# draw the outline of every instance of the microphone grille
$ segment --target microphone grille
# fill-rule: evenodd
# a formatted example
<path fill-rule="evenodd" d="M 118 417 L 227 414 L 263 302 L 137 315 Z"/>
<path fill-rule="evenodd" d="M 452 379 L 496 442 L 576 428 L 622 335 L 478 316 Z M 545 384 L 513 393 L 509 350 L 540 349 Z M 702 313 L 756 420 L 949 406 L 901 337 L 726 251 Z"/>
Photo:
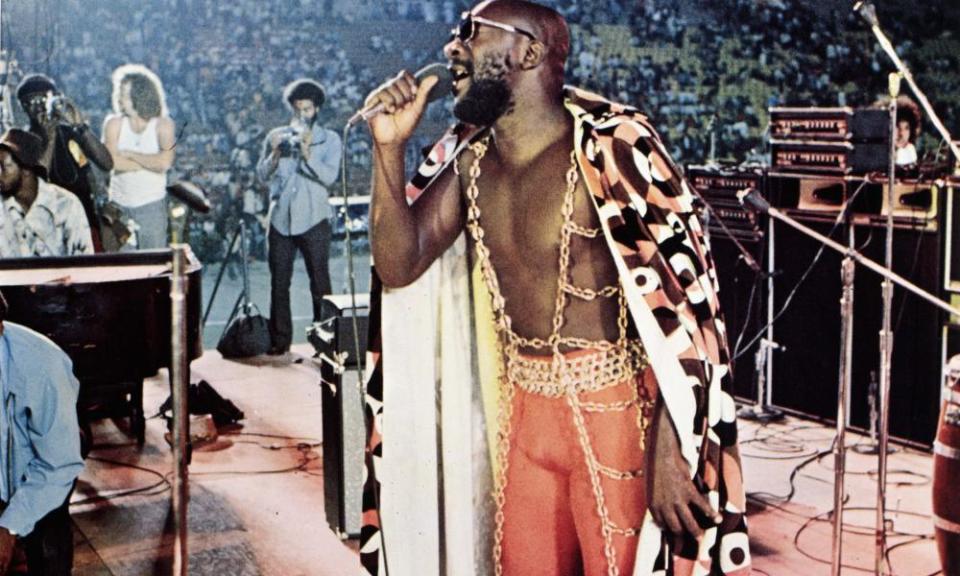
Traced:
<path fill-rule="evenodd" d="M 438 81 L 430 91 L 427 97 L 428 102 L 432 102 L 444 96 L 450 94 L 453 79 L 451 73 L 445 64 L 439 63 L 432 63 L 422 68 L 416 72 L 415 77 L 418 83 L 431 76 L 438 76 Z"/>

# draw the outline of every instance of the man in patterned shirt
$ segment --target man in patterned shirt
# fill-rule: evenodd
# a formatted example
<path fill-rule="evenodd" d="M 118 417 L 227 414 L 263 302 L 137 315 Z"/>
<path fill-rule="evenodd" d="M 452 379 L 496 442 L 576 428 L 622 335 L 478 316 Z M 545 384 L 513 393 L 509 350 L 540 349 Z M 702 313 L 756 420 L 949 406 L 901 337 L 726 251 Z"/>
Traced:
<path fill-rule="evenodd" d="M 716 293 L 716 274 L 689 189 L 646 117 L 637 110 L 562 84 L 571 36 L 560 13 L 525 0 L 485 0 L 464 15 L 445 46 L 458 124 L 441 139 L 405 187 L 405 149 L 424 112 L 434 77 L 419 82 L 405 71 L 373 92 L 366 105 L 382 104 L 384 112 L 369 121 L 373 144 L 372 251 L 376 272 L 384 287 L 380 304 L 382 397 L 368 401 L 374 424 L 370 452 L 381 486 L 377 516 L 367 510 L 362 552 L 368 572 L 378 573 L 387 560 L 374 533 L 388 543 L 390 574 L 449 574 L 471 564 L 479 575 L 574 574 L 618 576 L 746 576 L 751 571 L 733 399 L 722 389 L 730 383 L 726 337 Z"/>
<path fill-rule="evenodd" d="M 41 162 L 43 146 L 39 137 L 20 129 L 9 129 L 0 139 L 0 231 L 0 258 L 42 256 L 65 256 L 94 253 L 90 228 L 81 202 L 75 195 L 45 180 L 46 171 Z"/>

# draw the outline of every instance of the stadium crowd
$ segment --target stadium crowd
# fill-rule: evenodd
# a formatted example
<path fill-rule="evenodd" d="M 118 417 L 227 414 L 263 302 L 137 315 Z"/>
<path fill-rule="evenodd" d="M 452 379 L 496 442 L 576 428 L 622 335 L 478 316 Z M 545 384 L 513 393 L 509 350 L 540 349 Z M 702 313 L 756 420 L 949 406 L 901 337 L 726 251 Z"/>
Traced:
<path fill-rule="evenodd" d="M 226 240 L 241 218 L 253 231 L 252 255 L 263 257 L 265 194 L 253 171 L 265 132 L 288 118 L 279 94 L 283 85 L 301 75 L 318 79 L 328 92 L 320 120 L 337 131 L 370 90 L 401 67 L 412 69 L 443 58 L 440 49 L 459 13 L 473 3 L 463 0 L 297 0 L 279 3 L 250 0 L 158 0 L 147 4 L 134 0 L 12 0 L 3 4 L 4 48 L 20 65 L 6 81 L 14 86 L 22 74 L 41 71 L 52 76 L 98 128 L 110 107 L 110 70 L 125 62 L 142 62 L 164 79 L 171 116 L 178 127 L 176 178 L 187 178 L 205 187 L 216 210 L 194 221 L 192 244 L 205 260 L 216 261 L 225 253 Z M 688 164 L 714 159 L 739 162 L 763 160 L 767 108 L 773 105 L 867 105 L 882 95 L 891 65 L 864 23 L 846 10 L 825 10 L 802 0 L 719 0 L 713 3 L 615 0 L 543 0 L 562 11 L 572 24 L 573 42 L 568 81 L 636 106 L 651 116 L 678 162 Z M 922 85 L 928 87 L 948 126 L 956 128 L 960 101 L 960 40 L 954 34 L 960 19 L 943 1 L 909 9 L 878 1 L 882 21 Z M 350 194 L 367 194 L 369 140 L 361 128 L 350 135 L 347 159 Z M 448 103 L 433 106 L 420 143 L 425 147 L 450 119 Z"/>

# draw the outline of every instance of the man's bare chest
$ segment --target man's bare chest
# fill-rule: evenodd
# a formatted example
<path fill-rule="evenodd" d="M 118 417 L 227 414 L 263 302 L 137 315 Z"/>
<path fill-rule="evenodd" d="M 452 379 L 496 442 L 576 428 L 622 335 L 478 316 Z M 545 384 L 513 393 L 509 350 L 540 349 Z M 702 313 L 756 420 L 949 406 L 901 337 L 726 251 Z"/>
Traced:
<path fill-rule="evenodd" d="M 497 173 L 492 171 L 476 182 L 477 192 L 476 203 L 480 216 L 480 223 L 484 231 L 484 239 L 497 261 L 516 264 L 525 263 L 537 267 L 556 264 L 562 239 L 562 229 L 566 219 L 582 227 L 597 228 L 598 221 L 586 188 L 577 177 L 571 190 L 567 180 L 570 174 L 560 171 L 532 170 L 524 174 Z M 579 252 L 585 247 L 575 243 L 569 243 L 570 252 Z"/>

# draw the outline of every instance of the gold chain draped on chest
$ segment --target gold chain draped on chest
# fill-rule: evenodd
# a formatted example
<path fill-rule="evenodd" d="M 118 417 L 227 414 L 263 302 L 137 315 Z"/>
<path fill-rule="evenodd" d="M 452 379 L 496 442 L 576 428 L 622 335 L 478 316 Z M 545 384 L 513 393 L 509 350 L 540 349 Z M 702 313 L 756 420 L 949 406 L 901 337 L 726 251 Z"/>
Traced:
<path fill-rule="evenodd" d="M 563 222 L 561 227 L 556 297 L 551 332 L 547 338 L 521 336 L 515 332 L 485 238 L 478 204 L 480 164 L 489 147 L 489 136 L 469 146 L 475 156 L 468 172 L 469 184 L 466 190 L 468 230 L 473 240 L 481 275 L 490 295 L 496 330 L 500 341 L 504 371 L 500 386 L 497 445 L 497 471 L 494 490 L 495 513 L 494 555 L 496 574 L 502 575 L 502 548 L 505 495 L 511 431 L 512 405 L 516 386 L 529 393 L 555 398 L 565 398 L 572 411 L 573 420 L 590 475 L 604 539 L 604 552 L 608 567 L 608 576 L 619 576 L 612 535 L 637 536 L 636 528 L 620 528 L 610 518 L 600 477 L 621 481 L 638 480 L 643 470 L 616 470 L 600 462 L 591 444 L 584 416 L 585 412 L 620 412 L 636 406 L 636 420 L 641 439 L 639 447 L 642 451 L 654 401 L 640 396 L 639 387 L 635 385 L 630 401 L 610 403 L 583 402 L 578 395 L 635 380 L 646 366 L 647 358 L 639 341 L 627 339 L 628 311 L 622 287 L 616 284 L 597 289 L 579 287 L 574 284 L 570 270 L 571 243 L 574 236 L 593 241 L 601 236 L 601 230 L 580 225 L 573 221 L 575 195 L 579 174 L 575 153 L 571 152 L 561 210 Z M 588 301 L 603 298 L 618 298 L 618 339 L 614 342 L 563 335 L 565 312 L 570 297 Z M 520 354 L 521 349 L 550 351 L 550 361 Z M 587 355 L 568 357 L 563 349 L 591 351 Z"/>

